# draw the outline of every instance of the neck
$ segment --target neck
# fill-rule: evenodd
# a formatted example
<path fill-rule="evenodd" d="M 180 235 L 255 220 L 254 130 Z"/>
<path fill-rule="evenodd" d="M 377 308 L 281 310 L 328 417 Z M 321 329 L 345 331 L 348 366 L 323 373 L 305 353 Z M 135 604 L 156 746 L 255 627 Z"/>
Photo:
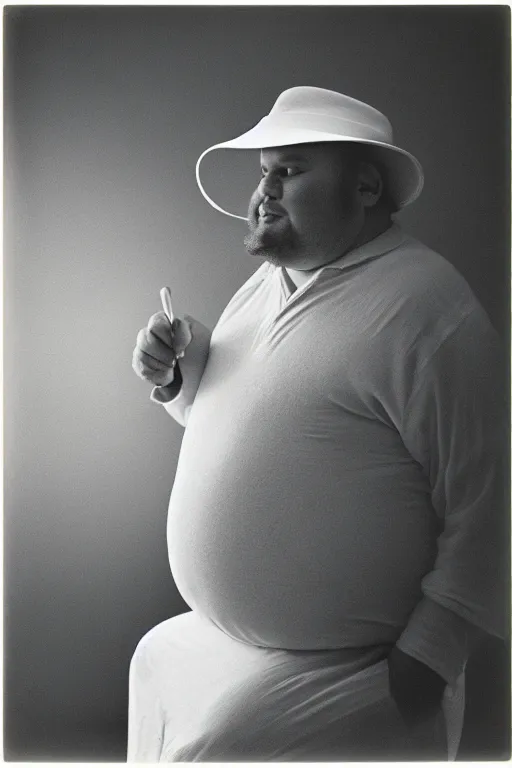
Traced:
<path fill-rule="evenodd" d="M 374 211 L 374 215 L 366 219 L 364 225 L 347 252 L 351 251 L 366 244 L 385 232 L 392 226 L 393 220 L 387 211 Z"/>
<path fill-rule="evenodd" d="M 373 240 L 386 231 L 392 226 L 393 221 L 387 212 L 380 215 L 376 215 L 366 220 L 364 225 L 347 251 L 340 256 L 336 257 L 335 261 L 350 252 L 360 247 Z M 286 267 L 286 272 L 296 287 L 300 287 L 306 283 L 318 270 L 332 262 L 329 262 L 309 270 L 299 270 Z"/>

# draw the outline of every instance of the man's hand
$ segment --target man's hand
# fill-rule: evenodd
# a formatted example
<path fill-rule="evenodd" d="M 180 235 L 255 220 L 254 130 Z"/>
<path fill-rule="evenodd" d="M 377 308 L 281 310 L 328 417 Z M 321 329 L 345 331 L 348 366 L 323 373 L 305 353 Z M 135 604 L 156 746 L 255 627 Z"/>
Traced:
<path fill-rule="evenodd" d="M 395 646 L 390 653 L 388 659 L 390 692 L 406 725 L 411 729 L 434 716 L 439 710 L 446 685 L 446 681 L 431 668 L 400 650 Z"/>
<path fill-rule="evenodd" d="M 191 340 L 190 322 L 176 319 L 172 327 L 165 313 L 161 311 L 151 317 L 146 328 L 140 330 L 137 336 L 137 343 L 133 352 L 132 365 L 135 372 L 139 377 L 149 381 L 156 386 L 165 386 L 173 382 L 175 375 L 175 368 L 178 358 L 185 350 Z"/>

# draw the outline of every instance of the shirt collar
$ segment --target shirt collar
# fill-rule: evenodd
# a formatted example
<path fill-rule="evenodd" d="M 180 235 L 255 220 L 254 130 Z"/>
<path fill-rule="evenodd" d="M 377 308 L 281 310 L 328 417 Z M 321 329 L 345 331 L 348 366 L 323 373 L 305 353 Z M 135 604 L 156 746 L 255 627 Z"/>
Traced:
<path fill-rule="evenodd" d="M 398 223 L 393 222 L 391 226 L 384 232 L 372 240 L 348 252 L 338 259 L 323 266 L 321 269 L 337 269 L 341 270 L 382 255 L 393 250 L 405 241 L 406 237 Z"/>

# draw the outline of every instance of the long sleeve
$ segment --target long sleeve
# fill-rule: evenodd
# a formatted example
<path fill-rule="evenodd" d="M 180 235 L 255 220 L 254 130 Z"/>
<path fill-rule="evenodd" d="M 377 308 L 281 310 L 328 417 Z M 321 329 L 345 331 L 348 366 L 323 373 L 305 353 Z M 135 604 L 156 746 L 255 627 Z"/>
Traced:
<path fill-rule="evenodd" d="M 450 682 L 459 674 L 480 630 L 503 638 L 506 633 L 505 591 L 507 580 L 507 516 L 508 414 L 506 394 L 505 358 L 496 335 L 485 314 L 479 307 L 467 314 L 433 354 L 420 373 L 417 385 L 409 401 L 402 435 L 405 445 L 427 474 L 431 485 L 433 506 L 442 523 L 442 532 L 438 539 L 438 554 L 433 568 L 422 580 L 423 600 L 412 614 L 398 645 L 401 649 L 428 664 Z"/>
<path fill-rule="evenodd" d="M 150 396 L 151 400 L 162 405 L 170 416 L 176 420 L 181 426 L 186 426 L 190 412 L 194 402 L 208 358 L 211 335 L 211 331 L 198 321 L 186 315 L 185 317 L 191 328 L 192 338 L 184 353 L 184 357 L 179 360 L 179 371 L 177 377 L 171 384 L 164 387 L 154 387 Z"/>
<path fill-rule="evenodd" d="M 399 649 L 427 665 L 443 678 L 449 685 L 454 685 L 463 671 L 468 658 L 482 638 L 484 632 L 475 625 L 425 596 L 416 607 L 405 629 L 396 644 Z"/>

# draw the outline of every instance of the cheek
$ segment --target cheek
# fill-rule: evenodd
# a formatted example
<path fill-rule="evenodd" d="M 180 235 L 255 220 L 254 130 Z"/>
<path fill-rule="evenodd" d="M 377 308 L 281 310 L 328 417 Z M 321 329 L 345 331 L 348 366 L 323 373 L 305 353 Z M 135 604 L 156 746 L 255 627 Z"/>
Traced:
<path fill-rule="evenodd" d="M 283 202 L 292 223 L 298 230 L 304 229 L 310 224 L 318 220 L 326 201 L 324 190 L 299 187 L 297 189 L 289 190 L 283 197 Z"/>
<path fill-rule="evenodd" d="M 286 205 L 291 221 L 297 230 L 305 232 L 309 229 L 332 229 L 342 217 L 343 213 L 342 204 L 338 195 L 324 186 L 313 190 L 301 190 L 294 194 Z"/>
<path fill-rule="evenodd" d="M 284 187 L 284 197 L 287 199 L 290 206 L 297 210 L 306 211 L 320 211 L 326 208 L 330 209 L 338 205 L 338 201 L 343 197 L 344 190 L 345 185 L 338 179 L 309 173 L 290 180 Z"/>

